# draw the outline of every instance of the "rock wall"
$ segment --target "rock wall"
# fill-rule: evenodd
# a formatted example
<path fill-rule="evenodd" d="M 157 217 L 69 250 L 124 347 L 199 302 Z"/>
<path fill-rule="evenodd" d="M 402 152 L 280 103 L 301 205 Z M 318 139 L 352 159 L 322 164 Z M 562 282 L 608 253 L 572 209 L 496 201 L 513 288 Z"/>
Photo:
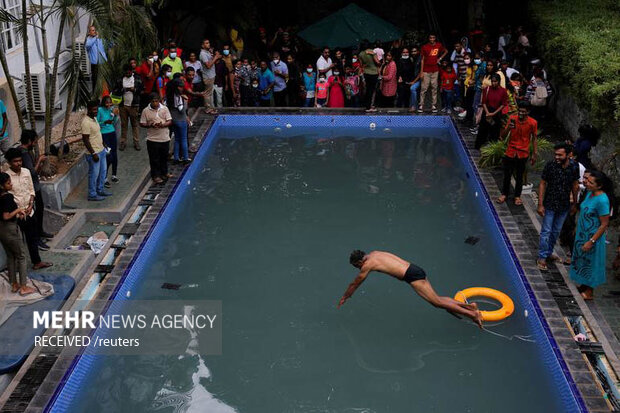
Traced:
<path fill-rule="evenodd" d="M 601 138 L 597 146 L 592 149 L 591 158 L 595 165 L 601 169 L 611 177 L 616 186 L 616 194 L 620 195 L 619 189 L 620 187 L 620 156 L 614 158 L 612 156 L 615 152 L 620 150 L 620 122 L 613 122 L 608 126 L 601 130 Z M 578 131 L 579 126 L 584 123 L 591 123 L 598 127 L 598 125 L 591 118 L 588 112 L 582 109 L 578 105 L 578 101 L 569 93 L 569 89 L 565 87 L 556 88 L 556 96 L 550 103 L 550 108 L 554 112 L 556 117 L 574 141 L 579 136 Z"/>

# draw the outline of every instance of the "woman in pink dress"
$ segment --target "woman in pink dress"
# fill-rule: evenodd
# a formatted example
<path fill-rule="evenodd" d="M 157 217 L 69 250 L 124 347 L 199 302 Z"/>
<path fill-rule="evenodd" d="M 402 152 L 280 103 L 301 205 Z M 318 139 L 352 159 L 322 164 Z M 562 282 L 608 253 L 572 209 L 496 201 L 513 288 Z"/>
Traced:
<path fill-rule="evenodd" d="M 329 97 L 327 107 L 341 108 L 345 107 L 344 79 L 337 67 L 336 67 L 333 71 L 333 75 L 329 77 L 328 82 L 329 93 Z"/>
<path fill-rule="evenodd" d="M 381 98 L 379 106 L 382 107 L 394 107 L 397 90 L 397 68 L 390 51 L 385 56 L 385 63 L 383 66 L 381 73 L 382 77 L 380 91 L 381 89 Z"/>

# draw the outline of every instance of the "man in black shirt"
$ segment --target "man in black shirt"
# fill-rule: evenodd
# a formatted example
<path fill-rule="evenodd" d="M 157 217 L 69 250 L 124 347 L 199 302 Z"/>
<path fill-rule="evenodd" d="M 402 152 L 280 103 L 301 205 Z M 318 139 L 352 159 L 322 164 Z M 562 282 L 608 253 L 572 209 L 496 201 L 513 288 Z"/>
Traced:
<path fill-rule="evenodd" d="M 575 164 L 571 163 L 568 154 L 572 151 L 567 143 L 560 143 L 555 146 L 555 153 L 554 160 L 548 162 L 543 171 L 539 188 L 539 198 L 538 213 L 543 217 L 543 221 L 540 235 L 539 252 L 537 263 L 539 270 L 547 271 L 547 259 L 553 256 L 553 249 L 564 222 L 569 212 L 575 213 L 579 189 L 579 169 Z"/>

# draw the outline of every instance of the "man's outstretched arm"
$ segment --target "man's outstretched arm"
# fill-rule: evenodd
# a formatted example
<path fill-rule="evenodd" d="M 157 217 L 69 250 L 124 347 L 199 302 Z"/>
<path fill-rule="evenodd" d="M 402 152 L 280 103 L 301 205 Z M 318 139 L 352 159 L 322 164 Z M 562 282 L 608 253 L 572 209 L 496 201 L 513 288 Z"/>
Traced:
<path fill-rule="evenodd" d="M 347 299 L 351 297 L 356 290 L 363 282 L 366 279 L 369 272 L 368 270 L 362 270 L 356 278 L 349 285 L 338 305 L 338 308 L 344 304 Z"/>

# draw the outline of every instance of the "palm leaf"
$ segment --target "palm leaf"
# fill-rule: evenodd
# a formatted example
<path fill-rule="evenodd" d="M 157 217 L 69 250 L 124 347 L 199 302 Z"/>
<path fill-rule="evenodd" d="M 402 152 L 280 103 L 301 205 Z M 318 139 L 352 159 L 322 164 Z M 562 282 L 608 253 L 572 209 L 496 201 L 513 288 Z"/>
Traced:
<path fill-rule="evenodd" d="M 497 141 L 491 142 L 483 146 L 480 150 L 480 155 L 479 166 L 483 168 L 494 168 L 500 166 L 507 147 L 507 140 L 499 140 Z M 534 166 L 534 169 L 539 170 L 544 166 L 545 159 L 545 155 L 547 155 L 553 151 L 554 144 L 546 138 L 541 138 L 537 138 L 538 156 L 537 162 Z M 533 149 L 531 145 L 529 149 Z"/>

